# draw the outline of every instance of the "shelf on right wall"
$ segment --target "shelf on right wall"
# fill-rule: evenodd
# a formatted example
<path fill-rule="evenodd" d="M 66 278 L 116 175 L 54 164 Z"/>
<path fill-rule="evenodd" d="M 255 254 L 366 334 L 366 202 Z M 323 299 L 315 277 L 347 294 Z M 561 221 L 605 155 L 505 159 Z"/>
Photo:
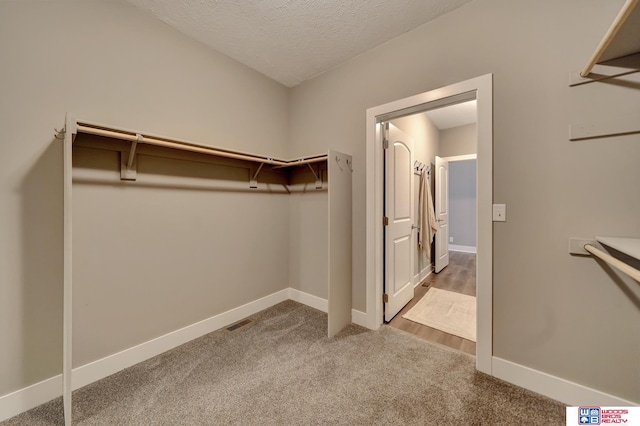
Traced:
<path fill-rule="evenodd" d="M 618 237 L 609 237 L 595 236 L 596 240 L 601 243 L 612 248 L 630 256 L 636 259 L 640 260 L 640 238 Z"/>
<path fill-rule="evenodd" d="M 570 78 L 570 85 L 574 86 L 624 75 L 640 71 L 640 33 L 638 29 L 640 25 L 640 0 L 627 0 L 614 20 L 587 63 L 581 71 L 572 72 Z"/>

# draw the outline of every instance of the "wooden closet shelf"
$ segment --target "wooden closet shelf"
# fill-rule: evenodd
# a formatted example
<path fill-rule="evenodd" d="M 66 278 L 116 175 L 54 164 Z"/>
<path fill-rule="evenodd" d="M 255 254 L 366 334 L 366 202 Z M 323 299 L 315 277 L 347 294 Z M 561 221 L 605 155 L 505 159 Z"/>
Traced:
<path fill-rule="evenodd" d="M 640 10 L 638 6 L 640 0 L 626 0 L 620 11 L 614 20 L 584 67 L 581 71 L 572 73 L 570 77 L 570 85 L 574 86 L 624 75 L 640 71 L 638 64 L 640 57 L 640 34 L 637 30 L 640 26 Z"/>
<path fill-rule="evenodd" d="M 145 132 L 139 132 L 91 122 L 82 120 L 77 120 L 75 128 L 71 130 L 74 135 L 79 134 L 88 134 L 132 142 L 131 150 L 135 155 L 135 147 L 138 143 L 204 154 L 214 156 L 235 159 L 270 165 L 280 168 L 293 167 L 308 164 L 327 161 L 327 155 L 318 155 L 298 158 L 291 160 L 286 160 L 217 147 L 178 139 L 155 135 Z M 133 162 L 131 157 L 129 163 Z"/>

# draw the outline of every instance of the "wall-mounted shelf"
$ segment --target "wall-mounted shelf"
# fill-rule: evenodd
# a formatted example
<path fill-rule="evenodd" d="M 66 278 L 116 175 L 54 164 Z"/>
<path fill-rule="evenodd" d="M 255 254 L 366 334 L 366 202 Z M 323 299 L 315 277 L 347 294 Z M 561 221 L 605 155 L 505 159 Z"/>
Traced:
<path fill-rule="evenodd" d="M 576 86 L 630 74 L 640 72 L 640 13 L 639 0 L 626 0 L 604 37 L 599 44 L 586 65 L 580 72 L 572 72 L 570 76 L 570 86 Z M 574 123 L 570 125 L 569 132 L 570 141 L 576 141 L 640 133 L 640 123 L 637 118 L 637 114 L 619 115 L 610 120 L 593 123 Z"/>
<path fill-rule="evenodd" d="M 140 132 L 82 120 L 72 120 L 68 130 L 72 134 L 74 143 L 78 134 L 83 134 L 99 136 L 112 140 L 129 141 L 128 152 L 121 151 L 121 180 L 136 180 L 137 174 L 136 167 L 137 163 L 136 158 L 139 145 L 149 145 L 159 147 L 191 152 L 211 156 L 245 161 L 253 163 L 257 166 L 252 173 L 249 180 L 250 188 L 257 188 L 257 178 L 264 165 L 269 165 L 275 168 L 288 168 L 308 165 L 316 176 L 316 181 L 320 179 L 311 165 L 315 163 L 323 163 L 327 161 L 328 155 L 319 155 L 288 160 L 280 159 L 249 153 L 221 148 L 152 134 L 145 132 Z M 321 184 L 316 186 L 321 189 Z"/>
<path fill-rule="evenodd" d="M 73 340 L 73 223 L 73 212 L 74 154 L 89 147 L 120 152 L 121 179 L 127 181 L 137 180 L 137 155 L 145 155 L 244 168 L 249 170 L 249 188 L 257 188 L 258 174 L 267 166 L 273 169 L 292 168 L 291 173 L 278 172 L 292 176 L 296 179 L 310 171 L 314 178 L 316 190 L 326 187 L 327 201 L 327 231 L 328 257 L 327 261 L 328 293 L 327 336 L 332 337 L 351 322 L 352 308 L 352 291 L 351 287 L 352 271 L 352 159 L 350 155 L 331 150 L 327 154 L 286 160 L 216 147 L 135 131 L 74 119 L 67 114 L 65 125 L 63 151 L 64 241 L 63 348 L 63 407 L 66 426 L 72 425 L 72 390 L 87 384 L 78 379 L 72 382 L 73 370 L 72 356 Z M 110 374 L 124 367 L 119 364 L 112 367 Z M 131 359 L 126 361 L 127 366 L 136 361 Z M 170 348 L 163 346 L 161 352 Z M 323 187 L 323 175 L 326 179 Z"/>
<path fill-rule="evenodd" d="M 626 0 L 623 6 L 587 63 L 581 71 L 572 73 L 570 79 L 570 85 L 573 86 L 624 75 L 640 71 L 640 31 L 640 8 L 637 7 L 640 0 Z"/>

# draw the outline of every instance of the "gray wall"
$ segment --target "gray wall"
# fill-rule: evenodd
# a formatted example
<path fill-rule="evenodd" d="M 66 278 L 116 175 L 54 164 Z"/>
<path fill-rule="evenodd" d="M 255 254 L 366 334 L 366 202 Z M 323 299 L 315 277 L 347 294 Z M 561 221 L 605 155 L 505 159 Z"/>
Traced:
<path fill-rule="evenodd" d="M 291 90 L 290 127 L 291 155 L 297 155 L 331 146 L 354 155 L 353 308 L 366 310 L 365 255 L 365 139 L 365 109 L 492 72 L 494 85 L 494 202 L 507 204 L 507 222 L 494 224 L 493 352 L 498 357 L 640 403 L 640 287 L 634 282 L 614 279 L 615 274 L 592 259 L 568 256 L 567 247 L 569 235 L 640 235 L 640 198 L 636 183 L 640 180 L 640 134 L 582 142 L 568 142 L 569 123 L 613 121 L 618 111 L 640 114 L 639 96 L 640 74 L 625 76 L 623 84 L 598 83 L 568 88 L 568 73 L 581 69 L 618 12 L 623 1 L 581 0 L 524 2 L 508 0 L 476 0 Z M 598 343 L 587 350 L 580 350 L 586 334 L 598 337 Z M 597 308 L 585 305 L 585 297 L 597 301 Z"/>
<path fill-rule="evenodd" d="M 440 156 L 445 157 L 472 154 L 477 153 L 477 125 L 474 123 L 446 129 L 440 131 L 441 146 L 440 147 Z"/>
<path fill-rule="evenodd" d="M 287 89 L 118 2 L 0 2 L 0 113 L 3 139 L 0 154 L 0 396 L 61 372 L 62 280 L 62 189 L 61 144 L 52 138 L 52 128 L 61 126 L 65 110 L 113 124 L 264 154 L 297 156 L 326 151 L 330 147 L 353 154 L 354 308 L 365 311 L 365 109 L 487 73 L 494 74 L 494 201 L 508 204 L 508 221 L 494 225 L 494 352 L 495 356 L 640 403 L 640 287 L 592 260 L 567 256 L 568 235 L 640 235 L 640 198 L 638 194 L 640 136 L 632 135 L 575 143 L 567 141 L 568 124 L 608 121 L 620 111 L 639 114 L 640 74 L 625 76 L 622 84 L 600 83 L 568 88 L 568 72 L 581 69 L 620 8 L 622 1 L 580 0 L 526 2 L 507 0 L 477 0 L 293 89 Z M 215 202 L 199 194 L 158 189 L 155 207 L 148 199 L 133 207 L 136 213 L 166 208 L 188 215 L 183 225 L 192 236 L 216 232 L 230 245 L 251 235 L 255 251 L 266 250 L 261 241 L 285 241 L 285 247 L 276 247 L 287 259 L 290 223 L 300 219 L 292 208 L 264 227 L 237 228 L 232 235 L 196 209 L 212 213 L 227 206 L 243 213 L 237 223 L 256 218 L 243 215 L 269 208 L 272 198 L 236 199 L 237 194 L 215 194 Z M 267 280 L 253 288 L 229 289 L 228 283 L 247 262 L 218 251 L 228 270 L 197 265 L 194 298 L 209 297 L 213 309 L 197 304 L 197 316 L 217 314 L 224 304 L 238 304 L 287 286 L 286 263 L 266 264 Z M 118 202 L 138 202 L 128 191 L 103 188 L 105 208 L 120 216 Z M 194 321 L 187 302 L 174 306 L 175 324 L 161 323 L 161 329 Z M 115 284 L 121 262 L 113 241 L 105 254 L 111 269 L 106 272 Z M 175 283 L 152 270 L 151 282 L 142 283 L 141 293 Z M 134 323 L 151 327 L 137 332 L 140 341 L 161 331 L 152 323 L 165 314 Z M 209 242 L 194 238 L 190 251 L 212 251 Z M 84 348 L 86 360 L 117 348 Z M 95 196 L 87 194 L 77 199 L 89 211 Z M 322 284 L 310 282 L 308 292 L 322 296 Z M 598 342 L 583 351 L 585 336 L 597 336 Z M 91 264 L 79 265 L 75 271 L 93 271 Z M 155 221 L 173 219 L 161 211 Z M 196 207 L 186 213 L 182 203 Z M 106 232 L 92 227 L 98 238 Z"/>
<path fill-rule="evenodd" d="M 449 163 L 449 237 L 454 239 L 450 244 L 459 246 L 476 247 L 476 202 L 477 198 L 476 193 L 476 160 L 466 160 L 462 161 L 453 161 Z"/>
<path fill-rule="evenodd" d="M 224 56 L 210 50 L 123 2 L 65 1 L 22 2 L 2 1 L 0 5 L 0 123 L 2 130 L 0 152 L 0 396 L 61 373 L 62 353 L 62 143 L 54 138 L 54 127 L 61 128 L 68 110 L 82 118 L 230 148 L 286 157 L 288 89 Z M 117 157 L 112 153 L 90 157 L 100 163 L 90 176 L 112 183 L 74 185 L 74 275 L 77 336 L 74 349 L 77 364 L 99 358 L 287 287 L 289 209 L 283 195 L 216 191 L 197 187 L 210 180 L 212 171 L 189 162 L 140 160 L 146 172 L 138 184 L 120 186 Z M 158 183 L 154 188 L 142 188 L 145 179 Z"/>

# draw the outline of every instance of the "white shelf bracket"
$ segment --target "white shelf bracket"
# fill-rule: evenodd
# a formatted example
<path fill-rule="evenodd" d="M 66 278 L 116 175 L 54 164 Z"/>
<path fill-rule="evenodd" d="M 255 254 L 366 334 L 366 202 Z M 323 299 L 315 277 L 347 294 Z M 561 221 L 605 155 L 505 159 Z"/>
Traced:
<path fill-rule="evenodd" d="M 261 163 L 256 171 L 250 179 L 250 188 L 258 188 L 257 179 L 258 176 L 261 170 L 265 163 Z"/>
<path fill-rule="evenodd" d="M 309 163 L 307 163 L 307 165 L 314 176 L 316 180 L 316 189 L 322 189 L 322 181 L 320 169 L 319 169 L 317 173 L 316 172 L 312 165 Z"/>
<path fill-rule="evenodd" d="M 55 134 L 54 132 L 54 137 L 59 140 L 64 140 L 65 138 L 66 129 L 64 126 L 60 129 L 54 128 Z"/>
<path fill-rule="evenodd" d="M 143 140 L 142 134 L 136 134 L 136 140 L 132 141 L 130 147 L 129 153 L 127 158 L 125 162 L 125 153 L 121 151 L 121 180 L 135 181 L 137 177 L 137 161 L 136 152 L 137 144 Z"/>

